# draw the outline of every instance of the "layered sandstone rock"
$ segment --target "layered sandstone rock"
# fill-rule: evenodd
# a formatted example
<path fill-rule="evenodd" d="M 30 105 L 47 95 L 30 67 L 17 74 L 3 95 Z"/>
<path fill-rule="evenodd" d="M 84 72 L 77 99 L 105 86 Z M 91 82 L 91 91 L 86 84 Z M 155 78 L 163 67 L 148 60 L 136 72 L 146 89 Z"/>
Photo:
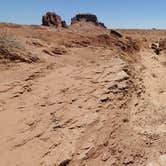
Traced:
<path fill-rule="evenodd" d="M 60 16 L 55 13 L 51 12 L 47 12 L 46 15 L 45 14 L 42 18 L 42 25 L 47 26 L 52 26 L 57 28 L 60 27 L 67 28 L 67 25 L 65 21 L 63 20 L 62 19 Z"/>
<path fill-rule="evenodd" d="M 77 14 L 76 16 L 71 19 L 71 24 L 73 24 L 77 23 L 81 21 L 91 22 L 98 26 L 100 26 L 104 28 L 106 28 L 106 25 L 105 27 L 104 23 L 99 22 L 97 16 L 93 14 Z"/>

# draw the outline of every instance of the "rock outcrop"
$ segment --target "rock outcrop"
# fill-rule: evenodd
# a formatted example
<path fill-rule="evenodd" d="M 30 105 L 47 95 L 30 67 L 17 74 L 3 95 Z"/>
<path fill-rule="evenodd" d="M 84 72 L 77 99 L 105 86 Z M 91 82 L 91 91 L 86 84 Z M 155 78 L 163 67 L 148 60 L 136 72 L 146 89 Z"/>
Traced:
<path fill-rule="evenodd" d="M 157 55 L 158 55 L 162 52 L 166 52 L 166 38 L 161 38 L 161 39 L 157 41 L 152 43 L 150 46 L 151 50 L 152 48 L 156 54 Z"/>
<path fill-rule="evenodd" d="M 106 25 L 105 27 L 104 23 L 99 22 L 97 16 L 93 14 L 77 14 L 76 16 L 71 19 L 71 24 L 73 24 L 77 23 L 81 21 L 91 22 L 98 26 L 100 26 L 104 28 L 106 28 Z"/>
<path fill-rule="evenodd" d="M 2 32 L 0 32 L 0 61 L 5 62 L 23 62 L 30 63 L 39 61 L 39 58 L 35 55 L 28 51 L 24 44 L 22 43 L 24 43 L 21 39 L 19 40 L 16 38 L 15 37 L 12 33 L 9 33 L 6 31 Z"/>
<path fill-rule="evenodd" d="M 114 30 L 111 30 L 110 33 L 112 35 L 115 37 L 122 38 L 123 37 L 122 34 L 121 34 L 118 32 Z"/>
<path fill-rule="evenodd" d="M 158 42 L 154 42 L 156 43 L 153 43 L 152 42 L 151 47 L 154 51 L 156 55 L 159 55 L 161 50 L 162 50 L 160 47 L 160 43 Z"/>
<path fill-rule="evenodd" d="M 68 26 L 65 20 L 64 19 L 61 23 L 61 26 L 64 28 L 68 28 Z"/>
<path fill-rule="evenodd" d="M 55 13 L 51 12 L 47 12 L 46 15 L 45 14 L 42 18 L 42 25 L 47 26 L 52 26 L 56 28 L 60 27 L 67 28 L 67 25 L 65 21 L 63 20 L 62 19 L 60 16 Z"/>

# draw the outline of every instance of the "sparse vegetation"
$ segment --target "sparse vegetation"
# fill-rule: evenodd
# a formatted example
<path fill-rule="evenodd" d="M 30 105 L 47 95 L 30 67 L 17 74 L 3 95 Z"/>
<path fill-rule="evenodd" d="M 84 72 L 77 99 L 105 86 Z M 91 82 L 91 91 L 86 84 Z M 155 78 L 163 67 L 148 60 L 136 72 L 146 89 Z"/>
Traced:
<path fill-rule="evenodd" d="M 38 60 L 36 58 L 32 57 L 25 47 L 14 34 L 10 32 L 6 29 L 5 30 L 1 30 L 0 35 L 0 60 L 3 61 L 15 61 L 26 62 L 30 63 L 30 62 Z"/>

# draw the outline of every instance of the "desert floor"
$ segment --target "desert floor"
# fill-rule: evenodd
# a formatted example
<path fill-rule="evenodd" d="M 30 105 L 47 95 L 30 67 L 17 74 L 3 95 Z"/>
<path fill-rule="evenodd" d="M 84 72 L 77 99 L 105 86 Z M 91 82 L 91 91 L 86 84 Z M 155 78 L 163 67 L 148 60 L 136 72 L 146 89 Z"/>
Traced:
<path fill-rule="evenodd" d="M 41 56 L 42 61 L 37 63 L 26 63 L 22 62 L 16 63 L 1 64 L 0 83 L 0 166 L 50 166 L 61 165 L 78 166 L 165 166 L 166 160 L 166 56 L 163 51 L 158 57 L 148 45 L 159 38 L 166 34 L 166 31 L 140 30 L 117 30 L 123 34 L 142 41 L 146 38 L 146 44 L 140 47 L 139 51 L 134 52 L 130 55 L 126 53 L 120 53 L 116 47 L 84 46 L 67 48 L 67 53 L 61 55 L 51 56 L 41 52 L 41 48 L 47 48 L 43 43 L 39 45 L 30 45 L 28 49 L 33 50 L 37 54 Z M 31 34 L 35 35 L 35 29 L 32 34 L 28 28 L 15 27 L 18 36 L 29 36 L 28 41 L 32 38 Z M 8 27 L 11 32 L 13 27 Z M 44 29 L 42 33 L 48 30 Z"/>

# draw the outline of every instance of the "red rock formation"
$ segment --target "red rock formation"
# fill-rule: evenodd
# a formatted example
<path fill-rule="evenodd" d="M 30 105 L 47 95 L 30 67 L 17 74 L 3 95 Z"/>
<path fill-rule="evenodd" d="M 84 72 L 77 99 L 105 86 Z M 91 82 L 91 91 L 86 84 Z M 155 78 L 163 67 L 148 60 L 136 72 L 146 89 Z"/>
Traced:
<path fill-rule="evenodd" d="M 105 23 L 98 22 L 97 16 L 93 14 L 77 14 L 76 16 L 71 19 L 71 24 L 73 24 L 77 23 L 81 21 L 85 21 L 94 23 L 95 25 L 100 26 L 104 28 L 105 28 L 107 27 L 103 24 Z"/>
<path fill-rule="evenodd" d="M 45 14 L 42 18 L 42 25 L 47 26 L 52 26 L 57 28 L 60 27 L 66 28 L 67 26 L 66 22 L 64 21 L 62 21 L 61 17 L 55 13 L 49 12 L 47 12 L 46 15 Z"/>

